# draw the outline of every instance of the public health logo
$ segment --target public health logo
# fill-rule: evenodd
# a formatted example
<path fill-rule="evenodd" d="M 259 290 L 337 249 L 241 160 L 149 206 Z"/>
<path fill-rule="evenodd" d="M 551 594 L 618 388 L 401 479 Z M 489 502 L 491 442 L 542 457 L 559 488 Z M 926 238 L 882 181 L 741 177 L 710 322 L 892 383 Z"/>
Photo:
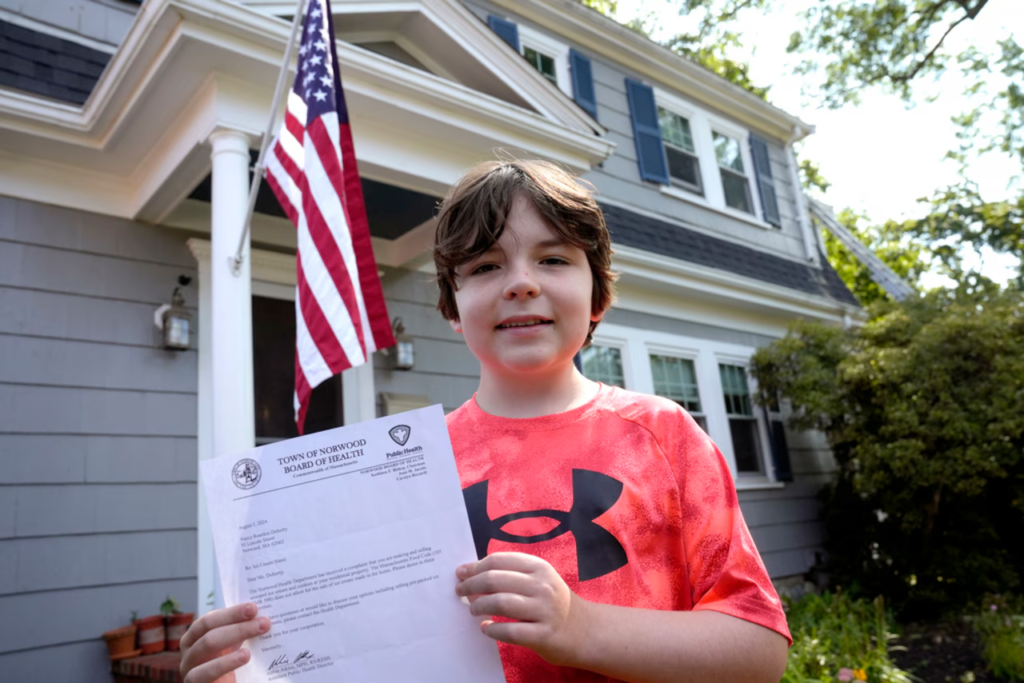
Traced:
<path fill-rule="evenodd" d="M 256 461 L 246 458 L 237 462 L 232 469 L 232 479 L 235 485 L 239 488 L 245 490 L 251 489 L 257 485 L 261 478 L 261 467 Z"/>
<path fill-rule="evenodd" d="M 411 433 L 411 428 L 406 425 L 397 425 L 389 430 L 389 435 L 399 446 L 403 446 L 407 443 Z"/>

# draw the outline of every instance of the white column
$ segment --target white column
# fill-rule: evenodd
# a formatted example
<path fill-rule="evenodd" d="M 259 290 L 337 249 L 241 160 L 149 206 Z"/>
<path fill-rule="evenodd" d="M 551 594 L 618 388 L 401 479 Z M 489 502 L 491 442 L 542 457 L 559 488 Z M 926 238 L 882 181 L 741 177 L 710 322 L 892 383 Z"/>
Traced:
<path fill-rule="evenodd" d="M 209 241 L 191 238 L 188 245 L 197 262 L 198 270 L 198 384 L 197 407 L 197 454 L 199 463 L 213 457 L 212 424 L 212 332 L 211 257 Z M 214 607 L 220 594 L 211 527 L 200 473 L 202 468 L 197 467 L 198 482 L 197 539 L 197 581 L 198 587 L 197 614 L 202 615 Z"/>
<path fill-rule="evenodd" d="M 343 420 L 345 425 L 350 425 L 376 418 L 376 399 L 373 360 L 372 356 L 365 364 L 346 370 L 342 373 Z"/>
<path fill-rule="evenodd" d="M 245 241 L 242 265 L 237 275 L 233 273 L 230 263 L 235 254 L 242 231 L 248 196 L 249 139 L 246 134 L 231 130 L 217 130 L 210 137 L 212 148 L 211 248 L 212 340 L 212 419 L 213 453 L 214 457 L 238 453 L 254 447 L 254 402 L 252 350 L 251 265 L 249 239 Z"/>

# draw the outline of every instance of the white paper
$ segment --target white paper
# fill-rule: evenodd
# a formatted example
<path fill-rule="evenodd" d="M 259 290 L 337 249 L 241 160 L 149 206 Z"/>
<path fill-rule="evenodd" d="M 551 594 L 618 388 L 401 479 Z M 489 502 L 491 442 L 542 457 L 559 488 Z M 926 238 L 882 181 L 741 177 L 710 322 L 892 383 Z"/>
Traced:
<path fill-rule="evenodd" d="M 249 452 L 202 462 L 202 472 L 226 605 L 254 601 L 273 623 L 270 633 L 247 642 L 253 659 L 237 672 L 239 683 L 295 680 L 304 683 L 335 682 L 440 681 L 504 682 L 496 644 L 479 632 L 479 623 L 454 593 L 456 566 L 477 559 L 442 408 L 434 406 L 268 445 Z"/>

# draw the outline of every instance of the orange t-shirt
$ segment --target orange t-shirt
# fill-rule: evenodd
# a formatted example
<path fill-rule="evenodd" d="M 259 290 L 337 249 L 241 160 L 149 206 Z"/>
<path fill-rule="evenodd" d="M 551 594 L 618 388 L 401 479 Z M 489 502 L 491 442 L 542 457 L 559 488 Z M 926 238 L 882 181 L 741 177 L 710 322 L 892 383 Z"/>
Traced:
<path fill-rule="evenodd" d="M 574 593 L 588 600 L 630 607 L 666 610 L 715 610 L 776 630 L 792 642 L 781 605 L 743 519 L 729 470 L 718 449 L 685 411 L 669 400 L 601 385 L 595 398 L 583 406 L 563 413 L 527 419 L 501 418 L 483 412 L 472 399 L 446 417 L 478 554 L 506 551 L 530 553 L 551 563 Z M 534 683 L 538 681 L 609 681 L 591 672 L 549 665 L 528 648 L 499 643 L 508 683 Z"/>

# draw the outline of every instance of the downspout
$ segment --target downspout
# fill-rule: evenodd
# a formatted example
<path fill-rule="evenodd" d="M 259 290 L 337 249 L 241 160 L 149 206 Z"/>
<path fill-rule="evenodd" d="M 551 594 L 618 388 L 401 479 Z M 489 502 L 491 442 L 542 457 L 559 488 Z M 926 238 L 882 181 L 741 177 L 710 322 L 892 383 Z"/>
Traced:
<path fill-rule="evenodd" d="M 794 146 L 795 141 L 804 137 L 803 130 L 798 126 L 794 126 L 792 135 L 787 142 L 788 162 L 792 185 L 795 196 L 799 222 L 805 247 L 805 252 L 807 260 L 817 267 L 820 267 L 820 255 L 818 241 L 815 236 L 799 175 Z"/>

